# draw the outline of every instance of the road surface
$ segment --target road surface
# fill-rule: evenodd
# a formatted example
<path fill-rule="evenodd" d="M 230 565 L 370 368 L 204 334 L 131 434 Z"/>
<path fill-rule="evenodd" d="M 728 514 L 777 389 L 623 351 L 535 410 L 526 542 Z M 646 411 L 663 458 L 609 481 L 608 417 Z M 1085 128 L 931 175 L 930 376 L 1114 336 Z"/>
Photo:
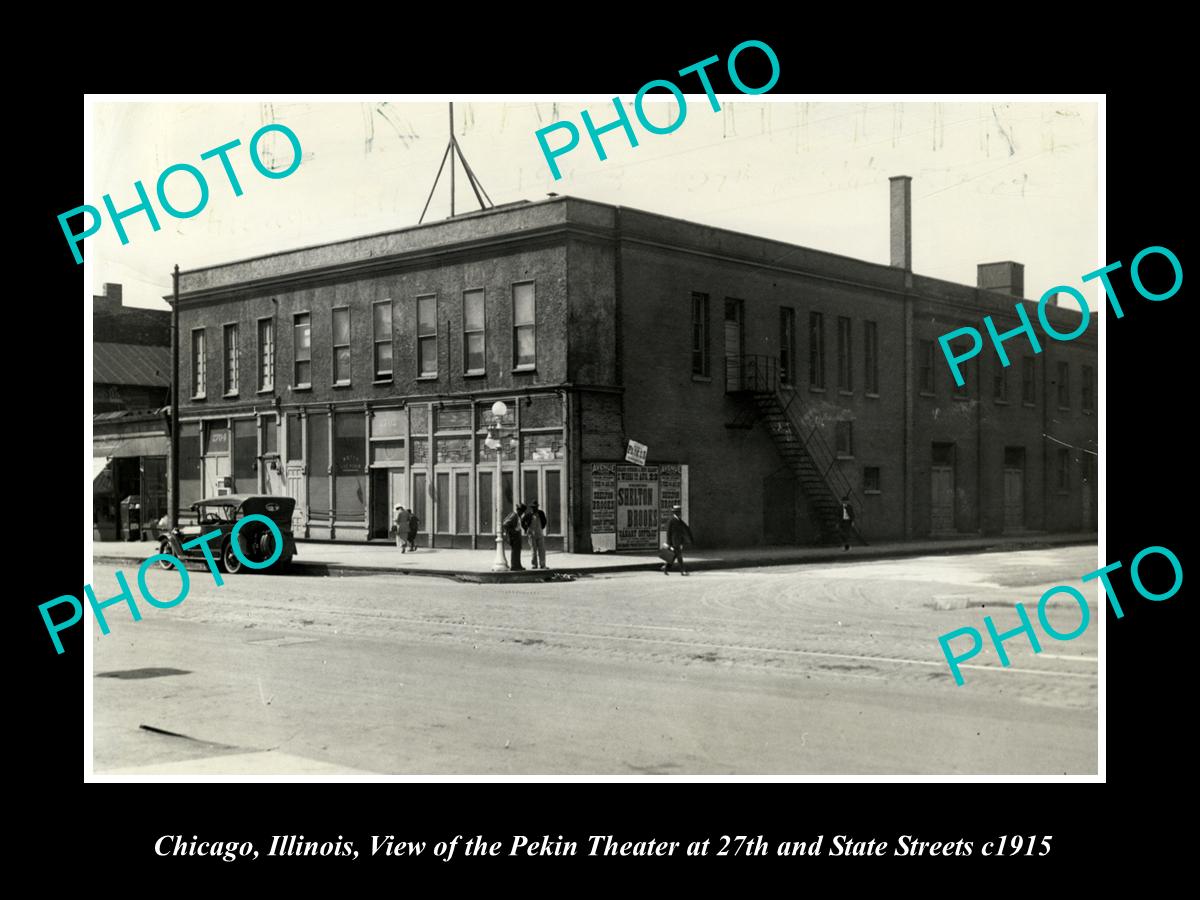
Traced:
<path fill-rule="evenodd" d="M 697 573 L 688 578 L 651 572 L 588 577 L 571 583 L 475 585 L 417 576 L 306 577 L 252 574 L 228 576 L 218 588 L 204 569 L 191 571 L 192 591 L 181 605 L 164 611 L 142 603 L 143 620 L 134 623 L 123 605 L 108 608 L 109 636 L 94 625 L 94 764 L 97 774 L 116 773 L 657 774 L 1095 774 L 1097 766 L 1097 591 L 1078 578 L 1097 567 L 1095 547 L 856 562 Z M 964 669 L 966 684 L 955 686 L 936 637 L 993 615 L 1000 632 L 1019 624 L 1012 604 L 1022 601 L 1036 624 L 1036 600 L 1055 583 L 1081 587 L 1091 606 L 1091 624 L 1081 637 L 1064 643 L 1040 634 L 1044 652 L 1035 655 L 1024 636 L 1007 642 L 1012 666 L 1004 670 L 990 645 Z M 1050 619 L 1061 633 L 1073 630 L 1081 619 L 1074 601 L 1055 598 Z M 150 589 L 166 600 L 178 594 L 179 574 L 155 570 L 149 576 Z M 97 565 L 92 582 L 100 599 L 117 593 L 114 566 Z"/>

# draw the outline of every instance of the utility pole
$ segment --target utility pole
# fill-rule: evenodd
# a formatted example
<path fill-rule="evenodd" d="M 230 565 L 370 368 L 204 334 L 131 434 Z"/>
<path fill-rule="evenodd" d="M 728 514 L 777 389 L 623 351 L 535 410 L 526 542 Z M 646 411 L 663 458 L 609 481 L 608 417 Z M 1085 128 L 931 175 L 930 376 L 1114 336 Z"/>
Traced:
<path fill-rule="evenodd" d="M 179 266 L 175 264 L 173 274 L 173 292 L 171 332 L 172 338 L 172 370 L 170 394 L 170 419 L 169 494 L 169 517 L 168 528 L 173 528 L 178 524 L 179 514 L 179 327 Z"/>

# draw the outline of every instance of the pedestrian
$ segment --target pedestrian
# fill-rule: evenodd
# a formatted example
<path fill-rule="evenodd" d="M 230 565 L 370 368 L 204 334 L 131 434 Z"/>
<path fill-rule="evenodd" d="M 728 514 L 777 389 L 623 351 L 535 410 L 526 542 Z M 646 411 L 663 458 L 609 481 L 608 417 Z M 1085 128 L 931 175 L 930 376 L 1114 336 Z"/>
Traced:
<path fill-rule="evenodd" d="M 415 552 L 417 535 L 420 525 L 420 521 L 414 510 L 408 510 L 407 536 L 408 550 Z"/>
<path fill-rule="evenodd" d="M 854 511 L 850 501 L 850 494 L 848 491 L 841 500 L 841 511 L 840 528 L 842 539 L 844 543 L 844 551 L 848 551 L 854 530 Z"/>
<path fill-rule="evenodd" d="M 677 504 L 672 507 L 673 514 L 667 526 L 667 545 L 671 552 L 671 559 L 663 564 L 662 569 L 664 575 L 668 575 L 671 566 L 678 560 L 681 573 L 685 576 L 689 575 L 683 559 L 683 550 L 685 539 L 688 544 L 694 544 L 694 539 L 687 523 L 683 521 L 681 514 L 681 506 Z"/>
<path fill-rule="evenodd" d="M 395 517 L 392 529 L 397 548 L 401 550 L 402 553 L 406 552 L 408 544 L 408 534 L 410 514 L 401 504 L 396 504 L 394 508 L 395 513 Z"/>
<path fill-rule="evenodd" d="M 525 503 L 518 503 L 517 507 L 506 516 L 502 523 L 503 532 L 509 544 L 511 553 L 511 560 L 510 571 L 523 571 L 525 567 L 521 566 L 521 546 L 522 540 L 521 521 L 526 509 Z"/>
<path fill-rule="evenodd" d="M 545 541 L 544 536 L 547 520 L 545 512 L 540 510 L 538 501 L 532 500 L 529 509 L 522 518 L 522 525 L 530 539 L 532 559 L 532 569 L 546 569 L 545 554 Z"/>

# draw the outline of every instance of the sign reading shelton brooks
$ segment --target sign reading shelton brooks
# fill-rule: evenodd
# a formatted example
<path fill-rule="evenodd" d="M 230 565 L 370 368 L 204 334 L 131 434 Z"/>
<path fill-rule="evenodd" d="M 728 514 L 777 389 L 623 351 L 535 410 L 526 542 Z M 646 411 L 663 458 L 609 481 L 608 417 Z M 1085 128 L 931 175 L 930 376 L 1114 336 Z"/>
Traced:
<path fill-rule="evenodd" d="M 618 549 L 657 549 L 660 519 L 658 467 L 626 466 L 616 466 L 617 545 Z"/>

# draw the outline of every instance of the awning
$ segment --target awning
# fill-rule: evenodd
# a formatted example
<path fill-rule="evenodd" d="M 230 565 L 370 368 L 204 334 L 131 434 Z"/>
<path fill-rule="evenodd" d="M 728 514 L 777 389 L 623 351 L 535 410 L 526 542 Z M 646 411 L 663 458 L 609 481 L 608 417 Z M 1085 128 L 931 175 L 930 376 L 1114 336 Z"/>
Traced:
<path fill-rule="evenodd" d="M 168 456 L 170 452 L 170 442 L 168 437 L 164 436 L 134 437 L 117 439 L 93 440 L 93 457 L 119 457 L 124 458 L 150 456 Z"/>
<path fill-rule="evenodd" d="M 93 493 L 105 494 L 113 490 L 112 470 L 110 466 L 110 458 L 105 456 L 93 456 Z"/>
<path fill-rule="evenodd" d="M 93 482 L 101 474 L 108 465 L 109 461 L 109 457 L 105 456 L 93 456 Z"/>

